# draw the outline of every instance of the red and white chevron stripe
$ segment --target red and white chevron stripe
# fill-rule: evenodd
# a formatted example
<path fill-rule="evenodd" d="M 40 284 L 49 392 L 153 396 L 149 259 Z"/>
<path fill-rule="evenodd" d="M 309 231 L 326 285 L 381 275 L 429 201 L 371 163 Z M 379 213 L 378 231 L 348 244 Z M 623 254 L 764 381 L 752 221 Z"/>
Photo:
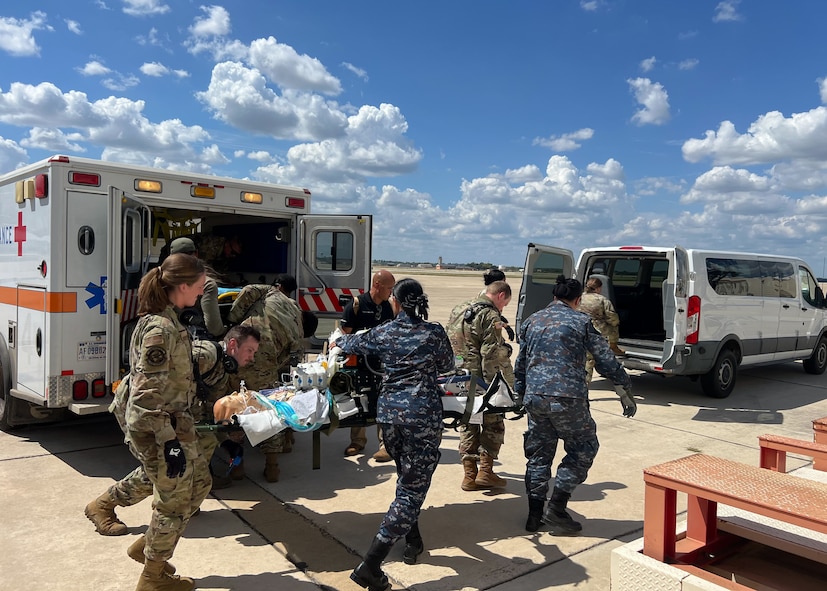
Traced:
<path fill-rule="evenodd" d="M 301 309 L 313 312 L 335 312 L 339 313 L 343 312 L 343 306 L 339 305 L 339 295 L 346 295 L 354 298 L 364 293 L 364 289 L 336 288 L 300 288 L 298 299 Z"/>
<path fill-rule="evenodd" d="M 130 289 L 121 291 L 122 308 L 121 315 L 121 323 L 124 323 L 137 316 L 138 304 L 138 289 Z"/>

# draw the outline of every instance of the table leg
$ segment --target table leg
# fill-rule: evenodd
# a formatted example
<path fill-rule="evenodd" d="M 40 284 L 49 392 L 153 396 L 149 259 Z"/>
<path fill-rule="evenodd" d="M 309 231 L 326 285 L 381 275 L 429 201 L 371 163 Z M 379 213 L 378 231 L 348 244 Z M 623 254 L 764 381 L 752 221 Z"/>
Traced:
<path fill-rule="evenodd" d="M 675 556 L 676 532 L 676 491 L 647 482 L 645 488 L 644 535 L 644 554 L 661 562 L 667 562 L 673 560 Z"/>

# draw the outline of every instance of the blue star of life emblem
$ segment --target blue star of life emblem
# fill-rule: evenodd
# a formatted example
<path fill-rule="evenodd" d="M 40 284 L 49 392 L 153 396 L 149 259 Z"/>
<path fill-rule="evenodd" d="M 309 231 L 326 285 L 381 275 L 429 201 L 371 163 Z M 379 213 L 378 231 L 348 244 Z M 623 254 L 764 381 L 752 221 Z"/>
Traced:
<path fill-rule="evenodd" d="M 100 314 L 106 314 L 105 295 L 106 276 L 101 277 L 100 285 L 97 285 L 90 281 L 84 290 L 93 295 L 84 301 L 88 308 L 92 309 L 99 306 L 100 308 Z"/>

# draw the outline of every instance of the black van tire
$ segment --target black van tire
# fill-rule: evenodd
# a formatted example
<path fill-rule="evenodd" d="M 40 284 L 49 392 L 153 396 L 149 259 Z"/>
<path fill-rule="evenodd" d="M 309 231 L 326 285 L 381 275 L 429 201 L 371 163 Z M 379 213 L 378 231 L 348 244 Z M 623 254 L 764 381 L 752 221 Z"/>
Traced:
<path fill-rule="evenodd" d="M 823 374 L 827 368 L 827 338 L 821 337 L 815 347 L 811 356 L 807 359 L 803 361 L 803 366 L 805 371 L 810 374 L 817 375 Z"/>
<path fill-rule="evenodd" d="M 700 376 L 700 380 L 702 389 L 705 394 L 711 397 L 720 399 L 728 397 L 733 390 L 736 382 L 738 362 L 735 353 L 728 348 L 721 351 L 712 368 L 707 373 Z"/>

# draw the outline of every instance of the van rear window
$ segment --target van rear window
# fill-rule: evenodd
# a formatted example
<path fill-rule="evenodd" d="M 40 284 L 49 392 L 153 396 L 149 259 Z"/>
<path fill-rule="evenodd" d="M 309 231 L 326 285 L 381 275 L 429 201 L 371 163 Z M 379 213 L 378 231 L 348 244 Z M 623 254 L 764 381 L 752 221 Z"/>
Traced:
<path fill-rule="evenodd" d="M 782 261 L 755 260 L 727 258 L 707 258 L 706 265 L 708 282 L 717 294 L 724 295 L 768 297 L 795 298 L 797 293 L 794 266 L 790 263 Z"/>

